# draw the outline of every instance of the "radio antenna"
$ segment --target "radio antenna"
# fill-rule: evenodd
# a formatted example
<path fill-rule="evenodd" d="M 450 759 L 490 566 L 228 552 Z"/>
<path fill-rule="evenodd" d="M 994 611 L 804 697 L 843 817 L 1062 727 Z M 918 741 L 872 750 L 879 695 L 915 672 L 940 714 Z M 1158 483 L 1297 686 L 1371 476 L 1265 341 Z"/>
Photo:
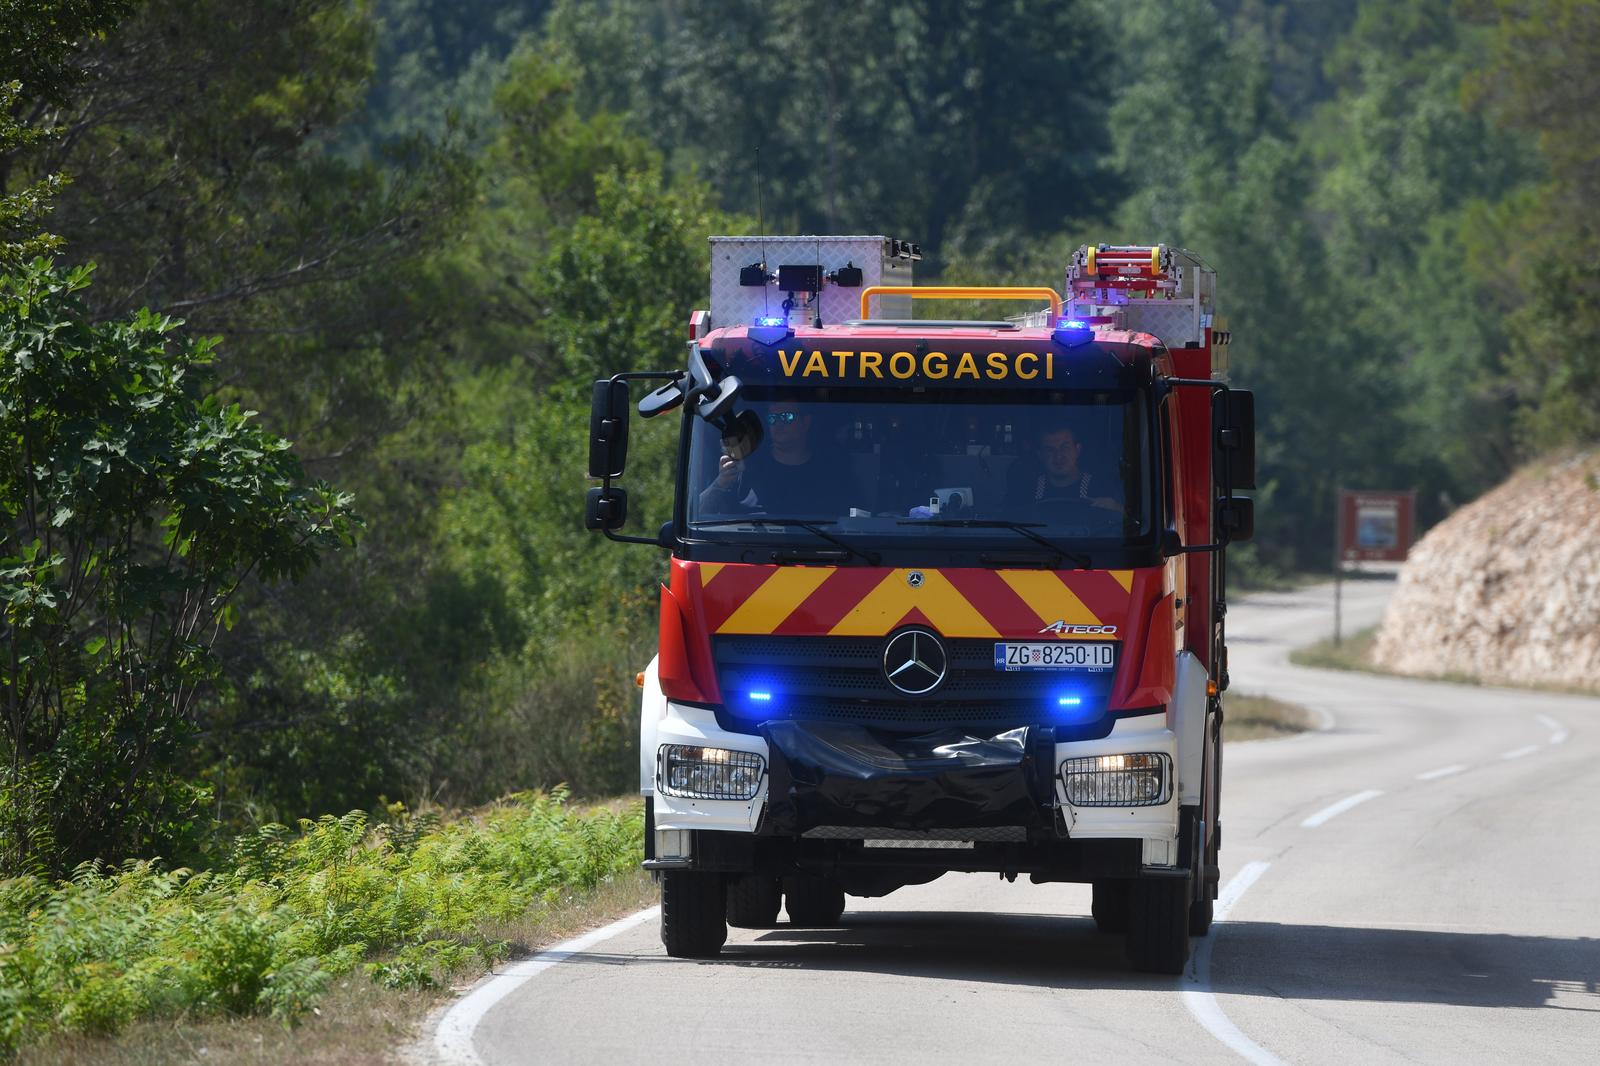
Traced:
<path fill-rule="evenodd" d="M 767 255 L 762 190 L 762 170 L 760 160 L 761 148 L 757 147 L 755 151 L 756 179 L 756 191 L 758 207 L 758 226 L 761 242 L 761 268 L 765 276 L 769 270 Z M 763 316 L 765 317 L 768 311 L 767 292 L 768 285 L 764 278 L 763 285 Z"/>
<path fill-rule="evenodd" d="M 826 284 L 823 275 L 822 259 L 820 249 L 820 238 L 816 241 L 817 291 L 812 294 L 813 306 L 813 327 L 820 329 L 822 325 L 821 314 L 821 292 Z"/>

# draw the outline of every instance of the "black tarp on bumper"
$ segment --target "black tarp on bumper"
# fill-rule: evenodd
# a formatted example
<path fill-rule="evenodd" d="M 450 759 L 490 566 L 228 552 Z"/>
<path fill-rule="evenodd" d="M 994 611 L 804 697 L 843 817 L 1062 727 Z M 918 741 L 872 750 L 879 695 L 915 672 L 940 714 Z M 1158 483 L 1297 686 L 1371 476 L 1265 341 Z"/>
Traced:
<path fill-rule="evenodd" d="M 1023 827 L 1031 831 L 1054 830 L 1053 731 L 1047 727 L 1018 728 L 990 736 L 973 736 L 970 731 L 943 729 L 907 734 L 847 723 L 771 721 L 760 728 L 769 745 L 770 765 L 768 811 L 763 831 L 796 836 L 819 826 L 890 827 L 909 830 Z"/>

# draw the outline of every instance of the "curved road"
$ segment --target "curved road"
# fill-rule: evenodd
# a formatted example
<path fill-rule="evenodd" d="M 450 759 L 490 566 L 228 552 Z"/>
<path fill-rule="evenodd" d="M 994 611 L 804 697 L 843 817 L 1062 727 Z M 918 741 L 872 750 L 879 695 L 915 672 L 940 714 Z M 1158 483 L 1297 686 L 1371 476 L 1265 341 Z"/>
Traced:
<path fill-rule="evenodd" d="M 1130 972 L 1119 939 L 1098 934 L 1089 916 L 1088 886 L 1009 884 L 993 875 L 953 875 L 874 900 L 854 900 L 837 930 L 732 930 L 723 958 L 703 963 L 665 958 L 650 913 L 489 979 L 448 1011 L 433 1037 L 438 1060 L 483 1064 L 607 1062 L 1019 1062 L 1039 1060 L 1142 1062 L 1596 1062 L 1600 1053 L 1600 700 L 1301 669 L 1287 664 L 1287 648 L 1325 636 L 1330 624 L 1331 586 L 1241 599 L 1229 617 L 1234 688 L 1296 701 L 1326 716 L 1327 729 L 1283 740 L 1235 743 L 1226 750 L 1221 918 L 1182 979 Z M 1376 621 L 1392 585 L 1366 580 L 1345 585 L 1346 620 L 1352 629 Z"/>

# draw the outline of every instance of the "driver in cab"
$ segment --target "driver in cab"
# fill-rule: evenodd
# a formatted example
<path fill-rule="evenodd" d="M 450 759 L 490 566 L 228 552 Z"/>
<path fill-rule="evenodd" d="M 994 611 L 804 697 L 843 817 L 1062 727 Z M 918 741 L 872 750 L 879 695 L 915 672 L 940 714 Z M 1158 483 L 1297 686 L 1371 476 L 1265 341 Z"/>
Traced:
<path fill-rule="evenodd" d="M 1102 477 L 1084 470 L 1080 465 L 1084 446 L 1073 427 L 1058 424 L 1046 426 L 1037 438 L 1037 465 L 1016 464 L 1008 486 L 1008 499 L 1013 507 L 1029 504 L 1076 503 L 1123 514 L 1124 505 L 1115 486 Z"/>
<path fill-rule="evenodd" d="M 843 486 L 840 470 L 832 468 L 817 454 L 811 442 L 812 416 L 795 403 L 778 402 L 771 404 L 764 417 L 765 438 L 750 457 L 742 461 L 722 454 L 717 478 L 700 494 L 700 507 L 705 513 L 736 514 L 753 512 L 804 517 L 837 515 L 842 509 Z"/>

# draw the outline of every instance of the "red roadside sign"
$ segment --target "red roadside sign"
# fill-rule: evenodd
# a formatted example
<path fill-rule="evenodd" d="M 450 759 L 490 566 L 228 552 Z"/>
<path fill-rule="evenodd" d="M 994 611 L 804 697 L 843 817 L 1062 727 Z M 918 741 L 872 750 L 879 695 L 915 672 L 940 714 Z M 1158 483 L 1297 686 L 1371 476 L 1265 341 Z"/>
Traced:
<path fill-rule="evenodd" d="M 1351 490 L 1341 489 L 1339 494 L 1337 563 L 1341 564 L 1358 561 L 1404 561 L 1413 542 L 1415 525 L 1415 491 Z"/>

